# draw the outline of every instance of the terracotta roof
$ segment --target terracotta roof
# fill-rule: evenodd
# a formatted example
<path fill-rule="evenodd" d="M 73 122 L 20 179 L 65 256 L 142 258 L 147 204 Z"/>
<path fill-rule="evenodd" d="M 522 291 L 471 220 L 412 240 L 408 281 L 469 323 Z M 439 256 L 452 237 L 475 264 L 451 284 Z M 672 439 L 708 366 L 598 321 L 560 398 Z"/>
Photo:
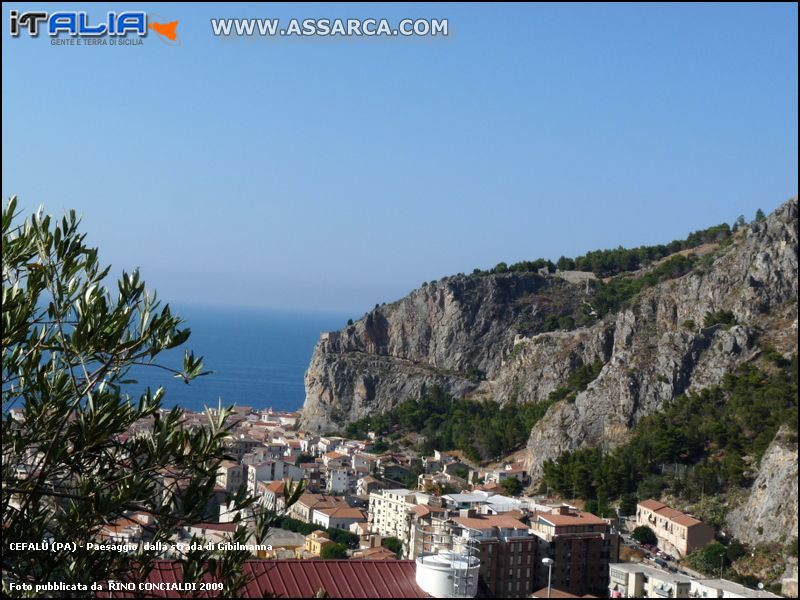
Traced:
<path fill-rule="evenodd" d="M 410 509 L 415 515 L 422 517 L 427 515 L 432 512 L 427 505 L 413 505 Z"/>
<path fill-rule="evenodd" d="M 274 493 L 279 493 L 284 491 L 285 485 L 285 481 L 280 480 L 270 482 L 268 485 L 264 486 L 266 490 Z"/>
<path fill-rule="evenodd" d="M 689 527 L 702 523 L 701 521 L 695 518 L 685 514 L 674 518 L 671 520 L 675 523 Z"/>
<path fill-rule="evenodd" d="M 469 529 L 487 529 L 495 527 L 507 529 L 512 529 L 527 530 L 531 528 L 518 520 L 501 514 L 502 515 L 484 515 L 473 517 L 454 517 L 453 521 Z"/>
<path fill-rule="evenodd" d="M 591 513 L 581 511 L 567 515 L 552 513 L 544 513 L 540 512 L 536 513 L 537 519 L 546 521 L 555 526 L 569 526 L 592 525 L 604 525 L 608 524 L 605 520 Z"/>
<path fill-rule="evenodd" d="M 346 505 L 329 508 L 316 509 L 320 512 L 330 517 L 344 519 L 366 519 L 364 512 L 356 508 L 351 508 Z"/>
<path fill-rule="evenodd" d="M 318 509 L 325 508 L 329 508 L 342 505 L 346 505 L 346 501 L 342 498 L 331 496 L 327 496 L 320 494 L 303 493 L 297 502 L 298 505 L 302 505 L 308 508 L 313 508 Z"/>
<path fill-rule="evenodd" d="M 369 560 L 396 560 L 396 556 L 394 552 L 382 546 L 380 546 L 358 551 L 356 551 L 358 558 Z"/>
<path fill-rule="evenodd" d="M 322 589 L 332 598 L 421 598 L 430 597 L 415 583 L 415 565 L 412 560 L 264 560 L 245 562 L 244 572 L 249 582 L 242 590 L 241 598 L 262 598 L 269 595 L 286 598 L 312 598 Z M 171 561 L 156 561 L 147 581 L 153 583 L 176 583 L 182 581 L 182 569 L 179 563 Z M 106 591 L 97 593 L 99 597 L 132 598 L 141 592 Z M 181 597 L 178 591 L 156 591 L 148 592 L 147 597 Z M 205 591 L 197 593 L 199 597 L 216 597 L 220 592 Z M 205 575 L 202 581 L 209 582 L 216 581 L 209 575 Z"/>
<path fill-rule="evenodd" d="M 659 516 L 672 520 L 676 518 L 685 515 L 682 512 L 667 506 L 662 508 L 655 511 Z"/>
<path fill-rule="evenodd" d="M 649 499 L 639 503 L 639 506 L 652 511 L 657 511 L 666 506 L 666 505 L 660 502 L 653 499 Z"/>

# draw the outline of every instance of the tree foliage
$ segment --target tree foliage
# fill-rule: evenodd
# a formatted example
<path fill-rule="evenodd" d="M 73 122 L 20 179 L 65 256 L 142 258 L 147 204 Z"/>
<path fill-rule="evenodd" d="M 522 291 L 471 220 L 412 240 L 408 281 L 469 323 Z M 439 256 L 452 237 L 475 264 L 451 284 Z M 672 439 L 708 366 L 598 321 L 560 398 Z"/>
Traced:
<path fill-rule="evenodd" d="M 501 487 L 506 495 L 511 496 L 517 496 L 521 494 L 523 490 L 523 486 L 521 482 L 515 477 L 506 477 L 500 484 Z"/>
<path fill-rule="evenodd" d="M 87 549 L 85 543 L 99 540 L 103 527 L 136 513 L 148 516 L 146 528 L 149 541 L 169 543 L 180 526 L 207 520 L 218 466 L 225 457 L 225 444 L 231 425 L 229 408 L 208 414 L 207 426 L 193 430 L 182 428 L 183 412 L 178 408 L 162 410 L 163 389 L 143 389 L 133 399 L 133 368 L 160 368 L 187 382 L 205 374 L 201 358 L 186 350 L 182 370 L 171 370 L 156 363 L 162 353 L 185 343 L 191 331 L 146 288 L 137 271 L 122 274 L 113 293 L 103 286 L 110 268 L 100 265 L 97 249 L 88 247 L 73 210 L 58 222 L 40 211 L 21 221 L 13 197 L 2 209 L 3 274 L 2 307 L 3 378 L 2 493 L 4 541 L 38 543 L 48 541 L 77 544 L 72 549 L 16 550 L 3 546 L 3 591 L 9 583 L 61 582 L 68 584 L 145 578 L 159 552 L 141 547 L 132 553 Z M 240 566 L 249 552 L 192 550 L 182 555 L 186 581 L 196 581 L 204 570 L 213 571 L 233 596 L 243 583 Z M 243 488 L 230 497 L 239 508 L 254 508 L 253 522 L 246 525 L 239 515 L 231 542 L 262 541 L 274 516 L 257 510 Z"/>
<path fill-rule="evenodd" d="M 391 551 L 394 552 L 397 558 L 401 558 L 402 554 L 402 542 L 398 538 L 394 537 L 389 537 L 381 539 L 381 545 Z"/>
<path fill-rule="evenodd" d="M 320 552 L 320 557 L 323 559 L 348 559 L 347 547 L 345 545 L 338 543 L 333 543 L 331 544 L 327 544 L 323 546 Z"/>
<path fill-rule="evenodd" d="M 564 453 L 555 461 L 549 461 L 544 465 L 543 488 L 564 496 L 601 500 L 635 495 L 639 498 L 658 497 L 666 491 L 690 501 L 698 500 L 703 494 L 713 494 L 748 485 L 754 475 L 744 459 L 748 456 L 758 462 L 781 425 L 797 432 L 797 396 L 798 364 L 796 355 L 790 360 L 780 357 L 768 365 L 745 364 L 734 373 L 726 375 L 721 384 L 696 393 L 682 395 L 665 405 L 662 411 L 643 419 L 634 427 L 631 438 L 627 443 L 608 453 L 594 447 Z"/>
<path fill-rule="evenodd" d="M 693 249 L 705 244 L 721 242 L 731 238 L 733 231 L 727 223 L 717 225 L 690 233 L 685 239 L 663 244 L 625 248 L 621 246 L 611 249 L 595 250 L 574 258 L 561 256 L 556 263 L 542 257 L 532 261 L 520 261 L 509 266 L 505 262 L 501 262 L 492 269 L 486 270 L 475 269 L 472 275 L 500 274 L 510 272 L 537 272 L 544 267 L 550 272 L 557 270 L 575 270 L 593 273 L 603 278 L 638 270 L 678 252 Z M 759 211 L 755 220 L 765 219 L 763 212 Z"/>
<path fill-rule="evenodd" d="M 515 402 L 499 405 L 493 401 L 474 401 L 454 398 L 435 385 L 419 400 L 407 400 L 386 413 L 370 416 L 350 424 L 345 431 L 349 437 L 362 438 L 371 430 L 385 435 L 390 432 L 418 432 L 425 437 L 421 450 L 429 454 L 436 450 L 462 450 L 468 458 L 475 460 L 497 459 L 520 447 L 527 439 L 533 426 L 544 414 L 552 402 L 521 404 Z"/>
<path fill-rule="evenodd" d="M 693 551 L 687 558 L 687 563 L 694 569 L 703 573 L 714 573 L 721 577 L 725 568 L 731 564 L 726 546 L 717 541 L 713 541 L 703 548 Z"/>
<path fill-rule="evenodd" d="M 641 544 L 646 544 L 653 545 L 657 544 L 657 537 L 654 531 L 648 526 L 638 526 L 632 531 L 631 537 Z"/>

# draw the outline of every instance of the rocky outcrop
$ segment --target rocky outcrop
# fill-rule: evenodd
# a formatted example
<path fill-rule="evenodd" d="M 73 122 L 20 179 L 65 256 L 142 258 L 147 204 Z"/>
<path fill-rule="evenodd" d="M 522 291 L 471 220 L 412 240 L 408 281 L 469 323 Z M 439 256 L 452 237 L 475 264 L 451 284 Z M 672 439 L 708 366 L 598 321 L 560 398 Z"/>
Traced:
<path fill-rule="evenodd" d="M 762 458 L 757 476 L 744 503 L 730 512 L 726 520 L 729 531 L 735 537 L 750 545 L 780 541 L 786 544 L 796 538 L 798 529 L 798 446 L 796 434 L 784 428 L 779 431 Z"/>
<path fill-rule="evenodd" d="M 765 221 L 754 224 L 711 263 L 680 278 L 664 282 L 646 291 L 627 309 L 616 315 L 613 327 L 613 343 L 610 359 L 596 380 L 570 404 L 562 403 L 553 407 L 533 429 L 528 445 L 528 463 L 534 477 L 540 476 L 543 463 L 564 451 L 586 446 L 611 447 L 625 440 L 629 430 L 639 419 L 656 411 L 667 401 L 688 390 L 698 390 L 718 383 L 726 373 L 758 353 L 755 324 L 761 329 L 778 326 L 771 321 L 779 315 L 784 323 L 787 312 L 794 312 L 795 339 L 792 350 L 796 352 L 797 274 L 797 203 L 795 199 L 781 206 Z M 739 324 L 731 328 L 701 327 L 707 312 L 732 310 Z M 596 329 L 607 331 L 608 324 L 597 324 Z"/>
<path fill-rule="evenodd" d="M 598 361 L 604 365 L 598 377 L 571 402 L 555 403 L 533 430 L 527 448 L 527 461 L 535 478 L 545 460 L 557 457 L 562 451 L 587 445 L 609 447 L 624 441 L 633 424 L 679 394 L 713 385 L 732 369 L 759 353 L 758 340 L 773 335 L 782 351 L 797 351 L 797 199 L 782 205 L 764 221 L 752 224 L 685 276 L 665 281 L 644 291 L 623 310 L 585 328 L 541 334 L 544 315 L 562 314 L 591 301 L 591 285 L 539 274 L 513 274 L 451 277 L 419 288 L 400 301 L 377 308 L 344 330 L 322 335 L 306 375 L 306 396 L 301 425 L 312 431 L 330 431 L 342 423 L 385 410 L 435 384 L 459 396 L 471 395 L 498 401 L 539 402 L 564 383 L 577 366 Z M 739 323 L 732 327 L 702 327 L 706 313 L 730 309 Z M 789 335 L 777 332 L 793 328 Z"/>
<path fill-rule="evenodd" d="M 515 336 L 540 329 L 543 315 L 556 304 L 563 310 L 570 310 L 581 299 L 583 287 L 565 281 L 532 273 L 477 276 L 476 277 L 456 276 L 427 284 L 397 302 L 379 306 L 359 320 L 340 331 L 323 334 L 317 344 L 305 377 L 306 399 L 302 413 L 302 426 L 311 431 L 330 431 L 342 423 L 358 419 L 371 413 L 386 411 L 405 399 L 418 397 L 434 384 L 460 397 L 475 390 L 482 381 L 493 381 L 503 370 L 505 360 L 513 348 Z"/>

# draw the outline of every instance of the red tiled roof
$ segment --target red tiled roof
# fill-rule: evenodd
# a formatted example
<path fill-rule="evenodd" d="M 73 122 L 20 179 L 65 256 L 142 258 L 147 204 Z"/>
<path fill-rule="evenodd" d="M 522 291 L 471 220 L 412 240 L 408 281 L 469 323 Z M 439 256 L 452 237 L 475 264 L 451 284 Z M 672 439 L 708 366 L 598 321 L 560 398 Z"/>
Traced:
<path fill-rule="evenodd" d="M 562 514 L 537 512 L 536 516 L 538 519 L 546 521 L 557 527 L 562 526 L 591 525 L 607 525 L 607 521 L 591 513 L 577 511 L 566 515 Z"/>
<path fill-rule="evenodd" d="M 330 517 L 342 519 L 366 519 L 366 516 L 364 512 L 356 508 L 350 508 L 348 505 L 336 506 L 336 507 L 316 509 L 317 511 Z"/>
<path fill-rule="evenodd" d="M 312 598 L 322 588 L 330 598 L 421 598 L 430 597 L 415 583 L 415 565 L 413 561 L 403 560 L 263 560 L 259 561 L 246 561 L 244 569 L 249 582 L 241 592 L 241 598 L 262 598 L 268 595 L 284 598 Z M 171 561 L 157 561 L 148 578 L 149 583 L 176 583 L 182 581 L 182 568 L 179 563 Z M 97 593 L 99 597 L 114 598 L 131 598 L 138 592 L 105 591 Z M 179 598 L 180 592 L 155 590 L 144 597 Z M 218 591 L 199 592 L 199 598 L 217 597 Z M 210 575 L 204 575 L 203 582 L 215 581 Z"/>
<path fill-rule="evenodd" d="M 683 514 L 679 516 L 671 519 L 675 523 L 689 527 L 702 523 L 701 521 L 689 515 Z"/>
<path fill-rule="evenodd" d="M 453 521 L 467 528 L 481 530 L 496 527 L 504 529 L 526 530 L 530 527 L 516 519 L 502 514 L 498 515 L 481 515 L 473 517 L 454 517 Z"/>
<path fill-rule="evenodd" d="M 672 520 L 677 517 L 684 516 L 682 512 L 667 506 L 662 508 L 655 511 L 658 515 L 664 518 Z"/>
<path fill-rule="evenodd" d="M 652 511 L 657 511 L 666 506 L 665 504 L 653 499 L 649 499 L 639 503 L 639 506 Z"/>

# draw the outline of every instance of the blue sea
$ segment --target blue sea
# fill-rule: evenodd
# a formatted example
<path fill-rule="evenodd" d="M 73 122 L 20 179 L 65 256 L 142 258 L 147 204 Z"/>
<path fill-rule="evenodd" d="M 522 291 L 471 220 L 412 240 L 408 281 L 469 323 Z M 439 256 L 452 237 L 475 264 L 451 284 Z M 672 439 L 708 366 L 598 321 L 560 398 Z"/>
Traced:
<path fill-rule="evenodd" d="M 127 385 L 125 391 L 135 398 L 149 385 L 154 389 L 160 385 L 165 388 L 164 407 L 178 406 L 201 411 L 204 405 L 216 406 L 220 397 L 225 405 L 235 404 L 263 408 L 271 407 L 277 410 L 297 410 L 302 406 L 305 394 L 303 378 L 320 333 L 340 329 L 348 318 L 342 315 L 298 313 L 274 310 L 245 308 L 183 306 L 171 305 L 173 312 L 183 318 L 192 333 L 186 345 L 162 354 L 156 362 L 175 368 L 181 368 L 184 347 L 193 350 L 196 356 L 204 356 L 204 367 L 214 373 L 193 380 L 188 385 L 174 378 L 165 370 L 148 367 L 130 374 L 139 383 Z"/>

